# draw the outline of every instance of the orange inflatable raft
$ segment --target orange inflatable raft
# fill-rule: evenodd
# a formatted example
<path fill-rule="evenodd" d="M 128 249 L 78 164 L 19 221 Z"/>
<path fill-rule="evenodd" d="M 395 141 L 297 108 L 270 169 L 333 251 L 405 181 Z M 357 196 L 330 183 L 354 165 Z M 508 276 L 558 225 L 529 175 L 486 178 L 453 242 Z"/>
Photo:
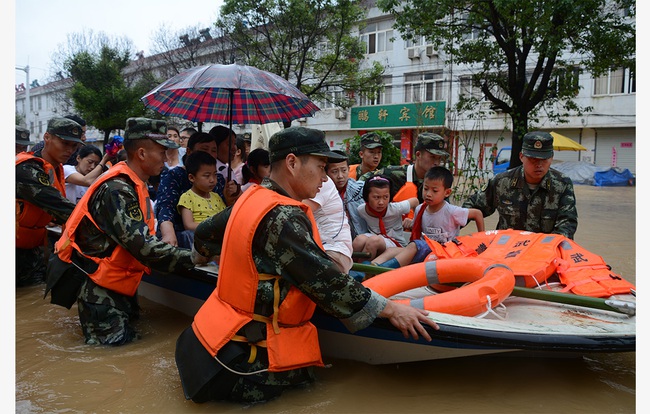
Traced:
<path fill-rule="evenodd" d="M 513 271 L 505 265 L 478 258 L 457 258 L 411 264 L 376 276 L 363 282 L 365 286 L 387 298 L 408 290 L 431 285 L 463 282 L 470 284 L 442 293 L 429 295 L 419 299 L 398 299 L 394 301 L 431 311 L 467 316 L 475 316 L 485 312 L 497 306 L 510 295 L 515 285 L 515 277 Z"/>

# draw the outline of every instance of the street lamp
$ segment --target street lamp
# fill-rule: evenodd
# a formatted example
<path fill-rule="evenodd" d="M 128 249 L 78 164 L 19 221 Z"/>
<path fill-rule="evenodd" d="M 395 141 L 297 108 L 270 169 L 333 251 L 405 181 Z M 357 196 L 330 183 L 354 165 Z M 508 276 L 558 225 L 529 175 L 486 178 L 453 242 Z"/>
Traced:
<path fill-rule="evenodd" d="M 25 95 L 26 104 L 25 111 L 25 118 L 26 128 L 31 130 L 30 123 L 31 110 L 30 95 L 29 67 L 29 65 L 25 65 L 27 66 L 21 67 L 16 66 L 16 69 L 26 72 Z"/>

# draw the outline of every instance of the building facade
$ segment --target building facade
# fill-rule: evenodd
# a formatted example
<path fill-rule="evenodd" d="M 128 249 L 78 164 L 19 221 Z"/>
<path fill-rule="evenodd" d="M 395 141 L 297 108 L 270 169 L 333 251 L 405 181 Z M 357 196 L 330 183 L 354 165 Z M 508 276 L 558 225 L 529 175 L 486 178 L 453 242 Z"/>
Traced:
<path fill-rule="evenodd" d="M 491 170 L 496 149 L 510 146 L 512 125 L 509 115 L 492 110 L 488 101 L 481 101 L 481 93 L 470 82 L 471 68 L 447 63 L 446 57 L 423 39 L 405 41 L 394 28 L 394 18 L 390 15 L 382 12 L 370 2 L 366 19 L 357 34 L 367 49 L 363 65 L 369 66 L 376 61 L 385 67 L 382 93 L 372 99 L 356 96 L 356 105 L 347 109 L 338 108 L 327 103 L 315 102 L 322 109 L 313 116 L 294 120 L 293 124 L 324 130 L 330 147 L 345 150 L 343 140 L 370 130 L 381 130 L 391 133 L 401 150 L 403 162 L 408 162 L 412 157 L 412 147 L 418 132 L 432 131 L 442 135 L 447 139 L 454 166 L 461 166 L 466 152 L 470 152 L 483 170 Z M 578 80 L 580 91 L 575 100 L 580 106 L 594 108 L 581 116 L 568 117 L 566 123 L 558 124 L 542 116 L 539 120 L 538 129 L 560 133 L 582 144 L 587 151 L 556 151 L 555 159 L 559 161 L 583 161 L 603 167 L 629 168 L 634 174 L 636 170 L 635 152 L 636 144 L 636 85 L 633 72 L 626 68 L 618 68 L 595 80 L 589 73 L 580 73 Z M 54 98 L 68 83 L 64 80 L 30 89 L 31 112 L 28 125 L 33 135 L 42 138 L 49 117 L 70 112 L 70 108 L 60 107 L 66 103 Z M 208 36 L 192 43 L 194 64 L 223 63 L 228 55 L 219 40 Z M 145 67 L 164 77 L 168 70 L 169 60 L 161 54 L 144 58 L 141 53 L 131 66 L 131 72 Z M 454 106 L 461 97 L 475 96 L 479 101 L 473 113 L 453 111 Z M 24 116 L 26 109 L 24 91 L 16 91 L 16 112 Z M 232 125 L 236 133 L 255 130 L 253 125 Z M 89 125 L 90 137 L 95 133 Z M 344 91 L 331 91 L 338 95 Z"/>

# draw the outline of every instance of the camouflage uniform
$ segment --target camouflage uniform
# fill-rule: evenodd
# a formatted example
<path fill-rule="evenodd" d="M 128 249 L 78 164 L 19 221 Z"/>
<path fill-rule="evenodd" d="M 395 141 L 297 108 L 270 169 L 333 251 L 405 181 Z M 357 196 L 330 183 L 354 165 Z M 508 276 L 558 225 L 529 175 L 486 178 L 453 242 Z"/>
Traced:
<path fill-rule="evenodd" d="M 149 267 L 166 272 L 172 272 L 193 267 L 190 250 L 178 248 L 161 241 L 151 234 L 144 217 L 152 215 L 152 211 L 141 213 L 137 193 L 133 184 L 128 177 L 120 175 L 105 181 L 93 192 L 87 203 L 89 212 L 95 221 L 97 228 L 85 217 L 76 229 L 76 241 L 84 255 L 101 258 L 110 256 L 118 244 L 124 248 L 139 262 Z M 93 282 L 90 278 L 86 277 L 77 300 L 79 316 L 86 343 L 120 345 L 139 337 L 130 323 L 139 317 L 139 308 L 137 302 L 137 294 L 131 297 L 109 290 Z M 78 264 L 89 274 L 97 270 L 97 264 L 73 252 L 73 261 Z"/>
<path fill-rule="evenodd" d="M 498 210 L 499 218 L 496 229 L 517 229 L 540 233 L 551 233 L 560 234 L 572 239 L 577 229 L 577 216 L 576 201 L 572 182 L 570 178 L 558 171 L 550 169 L 535 190 L 531 190 L 525 182 L 523 166 L 518 167 L 498 174 L 490 180 L 482 190 L 476 193 L 463 203 L 462 207 L 479 209 L 486 218 Z"/>
<path fill-rule="evenodd" d="M 274 208 L 261 220 L 253 240 L 253 260 L 259 273 L 280 274 L 281 301 L 285 298 L 291 286 L 296 286 L 327 313 L 340 319 L 352 332 L 371 324 L 385 306 L 386 299 L 372 292 L 339 270 L 324 251 L 320 248 L 311 236 L 311 223 L 300 207 L 280 205 Z M 259 402 L 278 396 L 286 388 L 305 384 L 314 381 L 313 369 L 311 367 L 280 372 L 265 372 L 247 376 L 236 376 L 223 369 L 216 379 L 212 396 L 206 396 L 204 400 L 213 399 L 215 394 L 229 400 L 243 402 Z M 229 207 L 221 213 L 207 219 L 197 228 L 195 235 L 195 248 L 202 255 L 209 257 L 220 254 L 226 223 L 233 208 Z M 255 313 L 270 316 L 273 312 L 273 281 L 260 281 L 258 286 Z M 258 348 L 258 356 L 253 364 L 248 364 L 244 358 L 240 361 L 234 361 L 228 365 L 239 371 L 251 372 L 269 367 L 266 350 Z M 260 338 L 266 338 L 266 327 L 264 323 L 252 321 L 243 328 L 250 339 L 252 332 L 257 332 Z M 264 180 L 263 185 L 283 195 L 288 196 L 277 184 L 270 180 Z M 199 344 L 196 352 L 208 353 Z M 182 355 L 190 355 L 184 349 Z M 197 372 L 196 376 L 201 376 L 203 372 Z"/>
<path fill-rule="evenodd" d="M 20 200 L 25 200 L 40 208 L 51 216 L 54 224 L 63 225 L 76 205 L 70 201 L 53 185 L 55 176 L 48 176 L 40 162 L 28 160 L 16 166 L 15 174 L 17 209 L 17 214 L 22 210 L 23 204 Z M 45 246 L 39 246 L 31 249 L 16 248 L 16 286 L 18 287 L 36 284 L 44 282 L 46 269 L 45 256 Z M 80 127 L 73 121 L 59 122 L 61 118 L 54 118 L 48 122 L 48 131 L 59 132 L 59 128 Z M 29 132 L 23 128 L 16 127 L 16 144 L 29 145 L 31 141 L 23 141 L 29 138 Z M 43 158 L 40 150 L 33 153 L 36 157 Z M 47 254 L 49 254 L 52 244 L 48 242 Z"/>

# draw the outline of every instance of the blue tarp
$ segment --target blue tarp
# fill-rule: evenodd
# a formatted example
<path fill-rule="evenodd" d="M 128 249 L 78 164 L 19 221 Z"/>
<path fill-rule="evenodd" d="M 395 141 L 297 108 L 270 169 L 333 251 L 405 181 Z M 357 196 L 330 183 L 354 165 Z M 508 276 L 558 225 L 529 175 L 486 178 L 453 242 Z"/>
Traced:
<path fill-rule="evenodd" d="M 594 186 L 620 186 L 635 185 L 635 179 L 633 175 L 629 169 L 611 168 L 608 170 L 594 173 Z"/>

